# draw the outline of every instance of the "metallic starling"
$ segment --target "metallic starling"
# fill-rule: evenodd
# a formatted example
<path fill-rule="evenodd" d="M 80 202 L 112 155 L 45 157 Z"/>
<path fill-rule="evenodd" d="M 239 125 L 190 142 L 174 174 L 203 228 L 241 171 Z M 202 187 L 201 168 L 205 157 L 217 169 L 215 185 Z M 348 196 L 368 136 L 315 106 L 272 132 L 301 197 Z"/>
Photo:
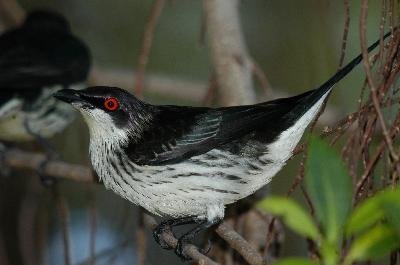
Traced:
<path fill-rule="evenodd" d="M 29 13 L 23 24 L 2 34 L 0 38 L 0 141 L 17 142 L 42 139 L 50 137 L 64 129 L 74 118 L 74 112 L 68 105 L 56 100 L 51 95 L 62 88 L 85 88 L 84 83 L 88 74 L 91 60 L 89 51 L 85 44 L 71 33 L 68 22 L 59 14 L 49 11 L 40 10 Z"/>
<path fill-rule="evenodd" d="M 88 125 L 90 134 L 90 154 L 92 165 L 105 186 L 131 202 L 141 206 L 153 214 L 172 218 L 161 223 L 155 230 L 153 234 L 157 242 L 163 247 L 167 247 L 160 236 L 162 232 L 171 227 L 195 222 L 197 226 L 179 238 L 175 253 L 183 259 L 188 258 L 185 252 L 185 245 L 193 240 L 199 232 L 222 220 L 225 206 L 250 195 L 271 181 L 272 177 L 283 167 L 301 138 L 306 128 L 314 118 L 335 84 L 349 73 L 363 58 L 359 55 L 318 88 L 293 97 L 279 99 L 254 105 L 214 108 L 162 105 L 158 106 L 145 103 L 122 89 L 111 87 L 90 87 L 81 91 L 66 89 L 56 92 L 55 97 L 72 105 L 81 112 Z M 378 41 L 369 47 L 369 52 L 378 45 Z"/>

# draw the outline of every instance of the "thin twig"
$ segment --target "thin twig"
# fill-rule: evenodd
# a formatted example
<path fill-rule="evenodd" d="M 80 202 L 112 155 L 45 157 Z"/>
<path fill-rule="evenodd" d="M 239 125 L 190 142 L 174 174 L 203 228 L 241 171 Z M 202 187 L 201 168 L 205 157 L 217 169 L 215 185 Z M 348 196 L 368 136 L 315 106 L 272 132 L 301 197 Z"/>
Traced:
<path fill-rule="evenodd" d="M 215 98 L 217 89 L 217 82 L 215 73 L 214 72 L 210 74 L 208 85 L 207 92 L 203 99 L 202 100 L 202 106 L 210 106 Z"/>
<path fill-rule="evenodd" d="M 356 186 L 355 198 L 356 197 L 360 194 L 360 193 L 363 186 L 366 181 L 372 170 L 375 166 L 382 154 L 385 150 L 385 145 L 386 147 L 385 141 L 382 141 L 379 145 L 375 154 L 370 160 L 364 172 Z M 399 133 L 399 128 L 396 124 L 400 121 L 400 112 L 396 120 L 395 124 L 391 132 L 391 137 L 393 137 L 397 134 Z"/>
<path fill-rule="evenodd" d="M 146 23 L 145 28 L 142 39 L 141 51 L 139 56 L 137 69 L 136 80 L 134 89 L 135 93 L 138 97 L 142 97 L 144 85 L 144 78 L 152 43 L 154 32 L 159 19 L 165 4 L 165 0 L 155 0 L 152 5 L 150 13 Z"/>
<path fill-rule="evenodd" d="M 379 54 L 380 60 L 378 61 L 383 62 L 384 52 L 383 53 L 384 47 L 384 29 L 386 21 L 386 13 L 387 9 L 386 4 L 386 0 L 381 0 L 382 11 L 381 14 L 380 31 L 380 32 L 379 36 L 380 40 Z M 381 64 L 381 72 L 383 72 L 384 64 Z"/>
<path fill-rule="evenodd" d="M 146 263 L 147 243 L 147 239 L 145 231 L 144 222 L 143 218 L 145 213 L 141 207 L 139 210 L 139 222 L 138 227 L 136 230 L 136 236 L 137 256 L 138 261 L 137 264 L 140 265 L 145 265 Z"/>
<path fill-rule="evenodd" d="M 272 87 L 265 73 L 262 69 L 260 65 L 253 59 L 251 60 L 252 64 L 252 67 L 253 73 L 259 83 L 264 91 L 265 95 L 266 93 L 267 98 L 271 98 L 272 96 L 273 90 L 272 92 Z"/>
<path fill-rule="evenodd" d="M 342 41 L 341 52 L 339 63 L 339 69 L 342 68 L 344 62 L 345 54 L 347 43 L 348 34 L 350 22 L 350 9 L 349 0 L 344 0 L 345 12 L 345 23 L 343 31 Z"/>
<path fill-rule="evenodd" d="M 152 73 L 146 73 L 146 91 L 145 89 L 146 94 L 155 94 L 164 97 L 171 98 L 186 102 L 195 102 L 199 103 L 206 93 L 207 84 L 190 80 L 167 76 L 151 74 Z M 90 73 L 89 84 L 91 86 L 101 85 L 114 86 L 122 88 L 127 88 L 134 87 L 137 79 L 138 79 L 138 73 L 132 73 L 132 71 L 127 69 L 107 68 L 101 68 L 95 66 Z"/>
<path fill-rule="evenodd" d="M 60 193 L 59 188 L 57 183 L 53 185 L 52 190 L 56 205 L 57 210 L 61 225 L 61 229 L 63 242 L 64 252 L 64 264 L 66 265 L 70 265 L 71 263 L 70 243 L 69 228 L 69 212 L 67 203 L 64 197 Z"/>
<path fill-rule="evenodd" d="M 95 253 L 96 247 L 96 241 L 97 221 L 97 217 L 96 204 L 94 195 L 94 191 L 92 186 L 88 184 L 87 186 L 88 200 L 89 210 L 88 208 L 89 220 L 90 229 L 89 246 L 89 259 L 90 257 L 89 265 L 95 265 L 96 263 L 96 257 Z"/>
<path fill-rule="evenodd" d="M 125 239 L 125 240 L 109 248 L 102 250 L 96 254 L 95 258 L 96 260 L 100 260 L 108 256 L 110 256 L 116 253 L 119 249 L 124 248 L 133 240 L 131 239 Z M 83 261 L 76 264 L 74 265 L 90 265 L 90 261 L 91 259 L 89 256 L 89 258 Z"/>
<path fill-rule="evenodd" d="M 392 141 L 389 135 L 385 121 L 382 113 L 380 107 L 380 105 L 377 94 L 377 90 L 373 80 L 370 65 L 368 59 L 368 48 L 366 38 L 366 20 L 368 12 L 368 0 L 362 0 L 361 12 L 360 21 L 360 39 L 363 59 L 363 63 L 369 85 L 371 90 L 371 94 L 373 102 L 382 130 L 386 143 L 393 160 L 397 163 L 399 159 L 397 154 L 394 149 Z"/>

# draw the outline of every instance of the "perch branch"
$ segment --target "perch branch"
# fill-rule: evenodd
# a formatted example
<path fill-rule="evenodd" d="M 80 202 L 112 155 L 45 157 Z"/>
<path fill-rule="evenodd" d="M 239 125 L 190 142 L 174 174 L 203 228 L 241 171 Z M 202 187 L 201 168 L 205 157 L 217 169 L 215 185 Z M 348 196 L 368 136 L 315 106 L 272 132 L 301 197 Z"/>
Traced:
<path fill-rule="evenodd" d="M 80 166 L 82 165 L 71 164 L 61 161 L 52 161 L 45 164 L 44 174 L 57 178 L 63 178 L 83 182 L 93 182 L 94 179 L 91 171 L 88 167 Z M 29 152 L 17 149 L 10 149 L 5 152 L 5 160 L 6 164 L 10 167 L 15 168 L 26 170 L 38 170 L 46 159 L 46 156 L 42 154 Z"/>
<path fill-rule="evenodd" d="M 223 239 L 234 249 L 250 264 L 253 265 L 265 264 L 265 263 L 262 257 L 244 238 L 235 231 L 233 229 L 231 225 L 227 222 L 222 222 L 215 230 L 218 235 Z"/>
<path fill-rule="evenodd" d="M 215 262 L 206 256 L 200 253 L 197 248 L 193 245 L 189 245 L 186 251 L 186 254 L 190 257 L 198 264 L 212 265 L 216 265 L 219 264 Z M 144 214 L 143 219 L 145 225 L 148 229 L 153 230 L 157 227 L 157 223 L 155 219 L 151 216 L 146 214 Z M 171 234 L 173 233 L 164 232 L 162 235 L 164 241 L 171 247 L 175 248 L 178 240 Z"/>

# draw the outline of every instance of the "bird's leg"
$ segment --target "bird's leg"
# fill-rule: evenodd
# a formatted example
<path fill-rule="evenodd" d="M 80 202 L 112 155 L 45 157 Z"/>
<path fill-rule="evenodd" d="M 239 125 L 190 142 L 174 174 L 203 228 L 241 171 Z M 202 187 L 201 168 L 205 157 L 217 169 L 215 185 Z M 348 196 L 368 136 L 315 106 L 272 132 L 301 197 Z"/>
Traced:
<path fill-rule="evenodd" d="M 176 245 L 175 251 L 176 255 L 181 258 L 181 259 L 186 261 L 191 259 L 186 253 L 187 248 L 188 244 L 193 244 L 194 239 L 195 239 L 199 232 L 200 232 L 221 221 L 219 220 L 221 219 L 217 219 L 212 221 L 206 220 L 202 221 L 199 225 L 194 228 L 180 237 L 178 240 L 177 247 Z M 205 254 L 210 250 L 211 246 L 210 245 L 205 249 L 199 249 L 199 252 Z"/>
<path fill-rule="evenodd" d="M 164 220 L 153 230 L 153 236 L 156 242 L 164 249 L 172 249 L 162 238 L 162 234 L 167 231 L 171 231 L 172 233 L 172 227 L 177 226 L 196 223 L 196 219 L 193 217 L 182 217 L 184 218 L 180 218 Z"/>
<path fill-rule="evenodd" d="M 60 156 L 51 143 L 40 135 L 35 132 L 32 131 L 26 119 L 24 122 L 24 126 L 28 133 L 34 137 L 37 143 L 41 146 L 42 146 L 45 151 L 46 157 L 46 159 L 41 162 L 38 168 L 37 173 L 39 175 L 41 182 L 44 186 L 50 186 L 54 184 L 55 180 L 55 179 L 50 176 L 46 175 L 44 171 L 47 165 L 50 161 L 59 159 L 61 157 Z"/>
<path fill-rule="evenodd" d="M 11 170 L 10 169 L 6 163 L 6 159 L 5 154 L 6 150 L 6 146 L 0 142 L 0 176 L 6 177 L 9 176 Z"/>

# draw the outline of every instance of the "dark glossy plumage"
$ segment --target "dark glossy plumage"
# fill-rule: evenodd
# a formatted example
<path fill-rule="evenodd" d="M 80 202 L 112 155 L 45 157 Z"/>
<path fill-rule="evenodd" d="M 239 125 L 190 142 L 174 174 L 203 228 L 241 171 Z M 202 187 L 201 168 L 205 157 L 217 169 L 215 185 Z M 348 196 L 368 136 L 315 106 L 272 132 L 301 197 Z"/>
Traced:
<path fill-rule="evenodd" d="M 303 104 L 307 106 L 318 97 L 308 92 L 295 97 L 276 100 L 255 105 L 215 108 L 201 108 L 177 106 L 154 106 L 151 111 L 152 116 L 139 139 L 133 139 L 124 149 L 129 156 L 136 164 L 145 165 L 161 165 L 178 163 L 191 157 L 205 153 L 215 148 L 230 148 L 229 144 L 252 133 L 251 139 L 266 144 L 271 142 L 284 130 L 292 125 L 294 121 L 303 114 L 298 107 Z"/>
<path fill-rule="evenodd" d="M 71 34 L 68 23 L 62 16 L 56 13 L 48 11 L 36 11 L 29 14 L 25 22 L 19 27 L 10 30 L 0 36 L 0 106 L 8 100 L 15 96 L 33 101 L 39 94 L 42 88 L 59 84 L 65 86 L 78 82 L 82 82 L 86 79 L 90 65 L 90 55 L 88 49 L 85 44 Z"/>

